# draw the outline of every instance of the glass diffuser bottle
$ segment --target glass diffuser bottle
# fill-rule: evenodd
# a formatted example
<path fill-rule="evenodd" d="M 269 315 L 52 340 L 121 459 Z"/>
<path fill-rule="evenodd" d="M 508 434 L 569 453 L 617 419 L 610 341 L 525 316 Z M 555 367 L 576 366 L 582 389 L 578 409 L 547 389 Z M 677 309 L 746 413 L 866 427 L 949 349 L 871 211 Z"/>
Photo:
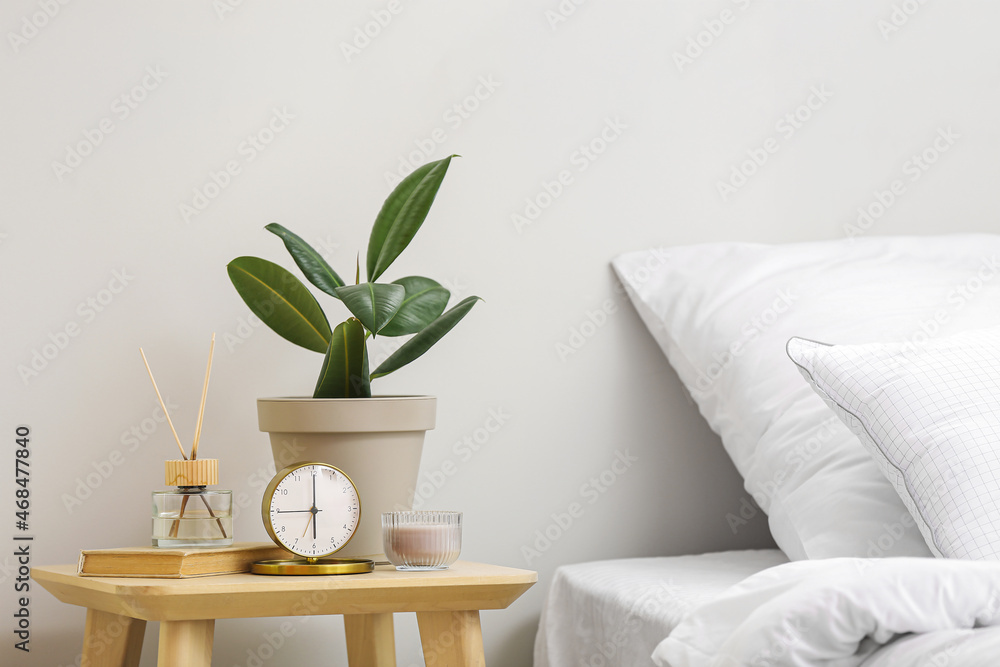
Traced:
<path fill-rule="evenodd" d="M 197 459 L 193 460 L 169 460 L 165 462 L 165 483 L 174 489 L 152 492 L 152 545 L 156 547 L 176 548 L 189 547 L 219 547 L 232 545 L 233 538 L 232 492 L 228 490 L 211 490 L 207 488 L 218 483 L 218 459 Z"/>
<path fill-rule="evenodd" d="M 218 459 L 197 459 L 211 371 L 215 340 L 213 333 L 210 348 L 193 442 L 190 453 L 185 452 L 163 400 L 143 350 L 140 351 L 156 395 L 183 460 L 166 460 L 165 465 L 165 483 L 174 490 L 152 492 L 152 546 L 168 548 L 206 547 L 225 547 L 233 544 L 232 492 L 227 490 L 209 490 L 208 486 L 218 484 Z"/>

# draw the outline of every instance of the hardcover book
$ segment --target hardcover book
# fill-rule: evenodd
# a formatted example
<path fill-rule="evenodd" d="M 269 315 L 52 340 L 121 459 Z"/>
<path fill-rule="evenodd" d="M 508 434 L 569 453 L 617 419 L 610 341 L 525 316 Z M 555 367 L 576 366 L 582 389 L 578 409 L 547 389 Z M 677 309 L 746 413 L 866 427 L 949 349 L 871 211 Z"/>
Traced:
<path fill-rule="evenodd" d="M 170 549 L 150 547 L 119 548 L 81 551 L 77 573 L 81 576 L 172 578 L 185 578 L 248 572 L 253 561 L 285 558 L 289 557 L 289 553 L 271 543 L 254 543 L 244 542 L 225 547 L 211 548 L 178 548 Z"/>

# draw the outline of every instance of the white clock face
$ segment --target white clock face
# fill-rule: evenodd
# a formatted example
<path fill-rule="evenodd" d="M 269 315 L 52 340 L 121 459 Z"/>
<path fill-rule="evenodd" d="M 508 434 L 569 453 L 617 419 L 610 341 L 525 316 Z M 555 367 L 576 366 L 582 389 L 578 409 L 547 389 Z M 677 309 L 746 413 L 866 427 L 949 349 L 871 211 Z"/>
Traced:
<path fill-rule="evenodd" d="M 271 495 L 269 514 L 272 536 L 286 549 L 297 555 L 305 557 L 321 557 L 329 555 L 343 547 L 354 534 L 360 518 L 360 501 L 356 488 L 346 475 L 332 466 L 320 464 L 309 464 L 292 470 L 279 481 Z"/>

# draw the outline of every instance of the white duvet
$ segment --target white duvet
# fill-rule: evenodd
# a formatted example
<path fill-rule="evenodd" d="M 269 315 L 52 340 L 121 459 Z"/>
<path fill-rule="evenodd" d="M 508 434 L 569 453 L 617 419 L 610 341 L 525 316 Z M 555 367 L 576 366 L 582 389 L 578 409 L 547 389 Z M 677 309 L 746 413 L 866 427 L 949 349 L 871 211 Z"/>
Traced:
<path fill-rule="evenodd" d="M 785 563 L 757 573 L 690 613 L 655 649 L 652 660 L 661 667 L 982 667 L 1000 665 L 1000 563 L 923 558 L 897 558 L 875 559 L 842 558 Z"/>

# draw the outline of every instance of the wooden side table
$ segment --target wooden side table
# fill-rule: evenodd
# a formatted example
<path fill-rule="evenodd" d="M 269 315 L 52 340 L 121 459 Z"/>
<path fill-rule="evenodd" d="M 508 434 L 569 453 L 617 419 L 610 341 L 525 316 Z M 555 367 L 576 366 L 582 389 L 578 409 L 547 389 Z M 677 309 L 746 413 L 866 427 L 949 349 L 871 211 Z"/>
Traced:
<path fill-rule="evenodd" d="M 295 576 L 279 577 L 239 574 L 187 579 L 159 579 L 79 577 L 75 565 L 32 568 L 32 578 L 63 602 L 88 608 L 81 663 L 90 667 L 136 667 L 139 662 L 146 621 L 160 621 L 158 667 L 210 667 L 215 619 L 284 616 L 343 614 L 347 636 L 348 661 L 351 667 L 396 667 L 393 621 L 393 612 L 416 612 L 426 665 L 437 667 L 485 666 L 479 610 L 506 608 L 537 581 L 536 572 L 459 560 L 447 570 L 428 572 L 400 572 L 389 566 L 378 566 L 372 574 L 343 576 Z"/>

